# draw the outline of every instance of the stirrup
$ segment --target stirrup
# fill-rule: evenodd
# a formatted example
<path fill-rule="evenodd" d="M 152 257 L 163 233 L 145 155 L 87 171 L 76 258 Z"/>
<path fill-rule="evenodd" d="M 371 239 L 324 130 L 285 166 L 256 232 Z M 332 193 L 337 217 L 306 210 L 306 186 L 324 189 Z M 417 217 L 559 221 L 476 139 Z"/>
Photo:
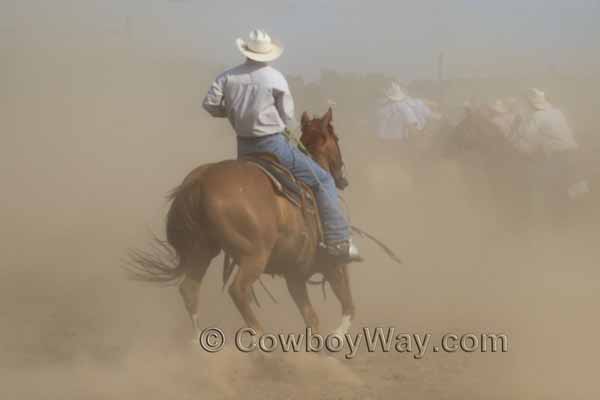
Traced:
<path fill-rule="evenodd" d="M 321 245 L 325 250 L 328 256 L 334 258 L 336 261 L 349 263 L 352 262 L 361 262 L 365 260 L 359 253 L 358 249 L 351 240 L 346 240 L 348 241 L 343 241 L 326 244 Z"/>

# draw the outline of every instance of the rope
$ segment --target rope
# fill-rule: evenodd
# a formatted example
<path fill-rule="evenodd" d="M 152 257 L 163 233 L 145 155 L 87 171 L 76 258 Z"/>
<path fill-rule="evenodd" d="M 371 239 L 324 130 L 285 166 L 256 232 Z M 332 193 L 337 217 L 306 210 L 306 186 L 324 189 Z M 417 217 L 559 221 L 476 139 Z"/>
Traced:
<path fill-rule="evenodd" d="M 364 237 L 372 241 L 376 244 L 394 261 L 399 264 L 402 264 L 402 260 L 386 245 L 378 239 L 372 235 L 357 227 L 352 224 L 351 229 L 362 237 Z"/>
<path fill-rule="evenodd" d="M 303 143 L 297 138 L 299 130 L 300 129 L 296 128 L 293 133 L 290 129 L 286 128 L 285 130 L 284 128 L 283 135 L 289 140 L 287 141 L 291 141 L 295 142 L 298 148 L 307 155 L 310 156 L 310 154 L 308 150 Z"/>

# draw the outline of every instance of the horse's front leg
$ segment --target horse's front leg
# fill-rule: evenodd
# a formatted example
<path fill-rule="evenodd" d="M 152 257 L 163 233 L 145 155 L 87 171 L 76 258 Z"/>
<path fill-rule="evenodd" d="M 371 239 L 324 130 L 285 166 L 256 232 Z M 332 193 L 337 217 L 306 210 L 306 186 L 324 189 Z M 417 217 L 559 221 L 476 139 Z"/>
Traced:
<path fill-rule="evenodd" d="M 342 321 L 334 333 L 341 336 L 345 335 L 349 330 L 355 314 L 355 309 L 350 288 L 350 285 L 347 265 L 339 265 L 328 268 L 325 268 L 324 274 L 325 278 L 329 283 L 335 295 L 341 303 L 342 313 Z"/>
<path fill-rule="evenodd" d="M 303 318 L 307 328 L 311 328 L 313 333 L 319 333 L 319 322 L 318 317 L 310 301 L 308 294 L 307 285 L 304 279 L 300 277 L 292 276 L 290 277 L 286 277 L 286 281 L 288 289 Z"/>

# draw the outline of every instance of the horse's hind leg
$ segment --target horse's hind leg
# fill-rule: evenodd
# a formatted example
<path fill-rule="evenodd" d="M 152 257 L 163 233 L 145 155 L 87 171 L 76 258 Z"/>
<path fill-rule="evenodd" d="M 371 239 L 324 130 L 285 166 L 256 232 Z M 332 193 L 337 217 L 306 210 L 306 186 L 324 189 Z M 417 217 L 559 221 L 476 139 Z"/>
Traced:
<path fill-rule="evenodd" d="M 262 327 L 251 308 L 251 287 L 260 276 L 265 269 L 268 257 L 265 255 L 253 256 L 241 256 L 238 270 L 228 290 L 231 297 L 234 303 L 238 309 L 248 327 L 253 328 L 259 336 L 263 331 Z"/>
<path fill-rule="evenodd" d="M 286 281 L 288 289 L 302 316 L 304 320 L 306 327 L 310 327 L 314 333 L 319 333 L 319 322 L 318 317 L 310 301 L 308 294 L 307 286 L 305 281 L 301 279 L 297 279 L 287 277 Z"/>
<path fill-rule="evenodd" d="M 201 328 L 198 315 L 199 301 L 199 290 L 203 279 L 212 259 L 218 254 L 218 250 L 209 248 L 205 248 L 200 251 L 196 251 L 193 256 L 189 257 L 181 261 L 188 263 L 189 267 L 184 279 L 179 286 L 179 291 L 183 299 L 184 304 L 192 322 L 194 331 L 199 335 Z"/>
<path fill-rule="evenodd" d="M 339 265 L 325 270 L 325 278 L 329 283 L 334 293 L 340 302 L 342 307 L 342 320 L 339 326 L 335 331 L 335 333 L 342 336 L 348 332 L 355 314 L 355 310 L 350 287 L 347 265 Z"/>

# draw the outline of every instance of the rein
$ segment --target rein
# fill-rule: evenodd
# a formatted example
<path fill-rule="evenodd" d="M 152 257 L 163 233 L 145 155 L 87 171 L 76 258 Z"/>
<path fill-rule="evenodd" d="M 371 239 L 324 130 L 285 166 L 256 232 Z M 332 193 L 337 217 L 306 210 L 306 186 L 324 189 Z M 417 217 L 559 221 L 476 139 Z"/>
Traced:
<path fill-rule="evenodd" d="M 299 149 L 307 155 L 310 156 L 310 154 L 308 150 L 302 142 L 297 138 L 297 134 L 299 131 L 298 127 L 293 132 L 287 128 L 283 130 L 283 135 L 289 140 L 287 141 L 292 141 L 296 144 Z"/>

